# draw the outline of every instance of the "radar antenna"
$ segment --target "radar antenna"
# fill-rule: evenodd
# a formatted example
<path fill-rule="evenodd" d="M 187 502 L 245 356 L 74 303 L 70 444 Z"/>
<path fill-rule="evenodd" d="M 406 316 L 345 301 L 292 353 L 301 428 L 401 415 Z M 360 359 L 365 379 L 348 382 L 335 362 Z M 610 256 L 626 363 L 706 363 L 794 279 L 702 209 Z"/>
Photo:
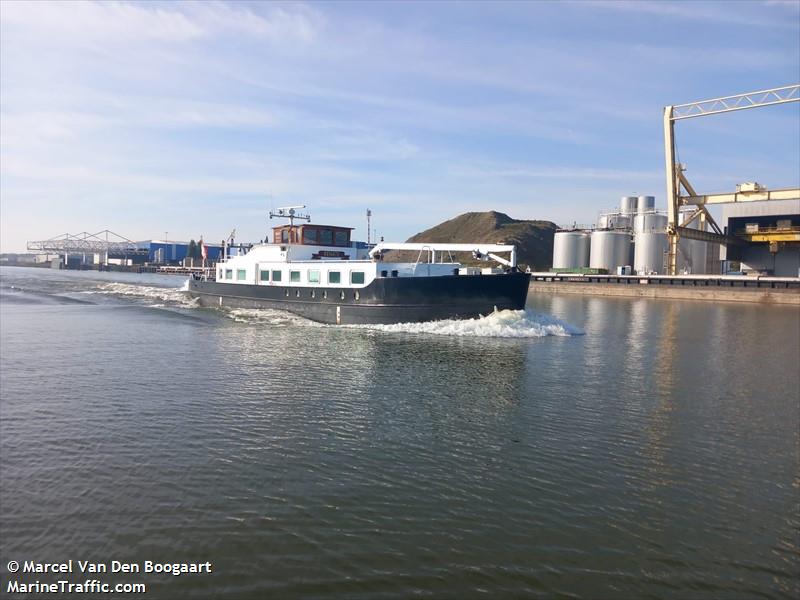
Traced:
<path fill-rule="evenodd" d="M 281 207 L 270 211 L 269 215 L 271 219 L 275 217 L 282 218 L 288 218 L 290 222 L 290 226 L 293 226 L 295 219 L 310 221 L 311 216 L 307 213 L 302 213 L 301 211 L 307 207 L 304 205 L 300 205 L 294 206 Z"/>

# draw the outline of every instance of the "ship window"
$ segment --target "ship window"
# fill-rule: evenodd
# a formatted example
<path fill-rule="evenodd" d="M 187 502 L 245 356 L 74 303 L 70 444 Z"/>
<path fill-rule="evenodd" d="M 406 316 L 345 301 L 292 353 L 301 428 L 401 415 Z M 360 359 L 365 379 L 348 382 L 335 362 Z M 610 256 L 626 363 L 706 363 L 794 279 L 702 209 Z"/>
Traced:
<path fill-rule="evenodd" d="M 283 229 L 281 232 L 281 242 L 285 242 L 285 243 L 289 241 L 288 232 L 288 230 L 287 229 Z"/>
<path fill-rule="evenodd" d="M 335 246 L 346 246 L 348 243 L 348 233 L 345 231 L 335 231 Z"/>
<path fill-rule="evenodd" d="M 328 229 L 319 230 L 319 240 L 320 244 L 325 245 L 331 245 L 333 239 L 332 235 L 332 231 Z"/>
<path fill-rule="evenodd" d="M 325 291 L 324 289 L 323 294 L 322 298 L 327 299 L 328 294 L 326 289 Z"/>
<path fill-rule="evenodd" d="M 290 271 L 290 281 L 295 283 L 301 281 L 301 276 L 300 271 Z"/>
<path fill-rule="evenodd" d="M 360 293 L 359 291 L 355 291 L 354 294 L 354 298 L 356 301 L 360 300 Z"/>
<path fill-rule="evenodd" d="M 328 283 L 331 284 L 340 284 L 341 282 L 341 273 L 337 271 L 330 271 L 328 274 Z"/>
<path fill-rule="evenodd" d="M 268 282 L 270 279 L 270 272 L 267 270 L 261 270 L 260 273 L 260 280 L 263 282 Z"/>
<path fill-rule="evenodd" d="M 221 268 L 219 271 L 219 278 L 220 280 L 223 279 L 223 271 Z"/>
<path fill-rule="evenodd" d="M 320 271 L 318 270 L 309 270 L 308 273 L 308 282 L 311 283 L 320 283 Z"/>
<path fill-rule="evenodd" d="M 310 296 L 312 299 L 315 298 L 315 290 L 311 290 L 310 295 Z"/>
<path fill-rule="evenodd" d="M 340 293 L 340 299 L 343 300 L 345 299 L 345 293 L 346 292 L 342 291 Z"/>
<path fill-rule="evenodd" d="M 317 241 L 317 230 L 312 228 L 311 229 L 307 228 L 303 228 L 303 244 L 315 244 Z"/>
<path fill-rule="evenodd" d="M 387 277 L 388 275 L 388 271 L 386 270 L 382 270 L 381 273 L 381 277 Z"/>
<path fill-rule="evenodd" d="M 350 276 L 350 284 L 364 284 L 365 278 L 364 272 L 358 271 L 351 271 Z"/>
<path fill-rule="evenodd" d="M 272 281 L 275 282 L 280 282 L 282 279 L 282 272 L 279 270 L 273 270 L 272 273 Z"/>
<path fill-rule="evenodd" d="M 391 277 L 398 277 L 399 273 L 398 274 L 398 270 L 392 270 L 391 273 Z"/>
<path fill-rule="evenodd" d="M 299 289 L 297 289 L 295 295 L 299 298 L 301 294 Z"/>
<path fill-rule="evenodd" d="M 236 279 L 239 281 L 242 281 L 246 279 L 246 270 L 244 269 L 237 269 L 237 275 Z"/>
<path fill-rule="evenodd" d="M 225 278 L 228 279 L 232 279 L 232 271 L 231 269 L 227 269 L 225 272 Z"/>

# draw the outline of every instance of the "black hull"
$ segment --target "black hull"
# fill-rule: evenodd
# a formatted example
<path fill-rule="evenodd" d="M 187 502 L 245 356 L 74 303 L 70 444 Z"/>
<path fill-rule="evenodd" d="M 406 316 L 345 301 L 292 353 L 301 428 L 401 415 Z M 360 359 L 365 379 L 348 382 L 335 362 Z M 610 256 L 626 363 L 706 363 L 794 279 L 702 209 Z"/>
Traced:
<path fill-rule="evenodd" d="M 491 313 L 496 309 L 523 309 L 526 301 L 530 276 L 527 272 L 489 275 L 462 275 L 404 278 L 378 278 L 366 287 L 357 290 L 337 288 L 234 284 L 190 280 L 188 293 L 204 306 L 243 308 L 266 308 L 284 310 L 318 322 L 334 324 L 390 324 L 394 323 L 473 318 Z"/>

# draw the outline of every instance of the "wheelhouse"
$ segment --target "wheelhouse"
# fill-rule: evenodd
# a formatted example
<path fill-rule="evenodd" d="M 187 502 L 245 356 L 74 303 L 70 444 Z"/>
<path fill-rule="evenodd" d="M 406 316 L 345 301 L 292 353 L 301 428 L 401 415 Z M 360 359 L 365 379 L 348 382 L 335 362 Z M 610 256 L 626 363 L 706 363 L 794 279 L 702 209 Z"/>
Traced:
<path fill-rule="evenodd" d="M 317 246 L 351 247 L 351 236 L 352 228 L 336 226 L 304 224 L 305 225 L 281 225 L 273 228 L 273 244 L 293 244 Z"/>

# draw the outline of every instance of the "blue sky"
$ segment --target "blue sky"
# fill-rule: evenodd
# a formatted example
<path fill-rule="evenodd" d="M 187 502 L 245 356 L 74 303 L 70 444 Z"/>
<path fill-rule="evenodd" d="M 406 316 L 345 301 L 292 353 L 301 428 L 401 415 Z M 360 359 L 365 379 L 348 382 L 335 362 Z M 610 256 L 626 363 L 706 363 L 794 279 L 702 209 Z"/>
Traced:
<path fill-rule="evenodd" d="M 239 240 L 259 240 L 271 224 L 266 217 L 271 206 L 307 204 L 315 222 L 356 226 L 359 239 L 366 238 L 364 211 L 371 207 L 378 235 L 397 241 L 465 211 L 496 209 L 516 217 L 587 223 L 625 194 L 654 194 L 664 207 L 662 106 L 791 84 L 800 81 L 800 2 L 595 2 L 430 3 L 252 3 L 0 2 L 0 249 L 22 251 L 27 240 L 108 228 L 130 238 L 221 239 L 236 227 Z M 701 191 L 729 191 L 740 181 L 758 180 L 772 188 L 800 186 L 800 102 L 678 123 L 678 152 L 691 182 Z"/>

